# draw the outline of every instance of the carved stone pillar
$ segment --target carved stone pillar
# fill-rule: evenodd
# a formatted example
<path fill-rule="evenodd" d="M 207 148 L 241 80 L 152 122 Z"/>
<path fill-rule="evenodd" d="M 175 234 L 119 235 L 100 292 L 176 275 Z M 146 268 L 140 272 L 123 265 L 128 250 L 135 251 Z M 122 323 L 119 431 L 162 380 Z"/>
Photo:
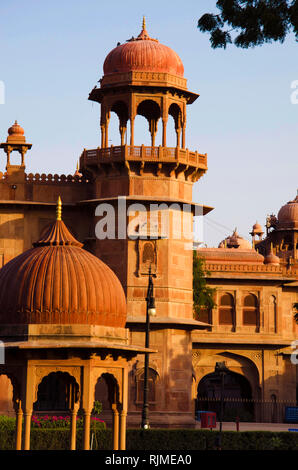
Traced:
<path fill-rule="evenodd" d="M 21 450 L 22 444 L 22 427 L 23 413 L 21 405 L 21 400 L 19 399 L 18 398 L 15 404 L 16 418 L 16 422 L 15 449 L 17 450 Z"/>
<path fill-rule="evenodd" d="M 151 136 L 151 146 L 154 147 L 155 145 L 155 138 L 157 130 L 157 120 L 153 118 L 150 121 L 149 127 Z"/>
<path fill-rule="evenodd" d="M 31 422 L 32 412 L 32 408 L 30 409 L 25 409 L 24 414 L 24 450 L 30 450 L 30 438 Z"/>
<path fill-rule="evenodd" d="M 185 136 L 186 124 L 184 121 L 182 129 L 182 148 L 185 149 Z"/>
<path fill-rule="evenodd" d="M 22 148 L 21 155 L 21 166 L 24 166 L 25 164 L 25 159 L 26 149 Z"/>
<path fill-rule="evenodd" d="M 104 148 L 105 142 L 105 125 L 103 124 L 102 123 L 100 127 L 101 129 L 101 148 Z"/>
<path fill-rule="evenodd" d="M 6 151 L 7 157 L 7 166 L 11 165 L 10 164 L 10 158 L 11 148 L 9 147 L 8 146 Z"/>
<path fill-rule="evenodd" d="M 125 450 L 126 448 L 126 424 L 127 410 L 121 409 L 120 416 L 120 440 L 119 438 L 120 449 L 118 450 Z"/>
<path fill-rule="evenodd" d="M 23 446 L 23 450 L 30 450 L 30 442 L 31 420 L 33 408 L 34 386 L 34 372 L 32 367 L 28 367 L 25 376 L 26 383 L 25 386 L 25 396 L 22 402 L 23 411 L 24 415 L 24 425 Z"/>
<path fill-rule="evenodd" d="M 163 118 L 162 121 L 163 128 L 162 141 L 162 146 L 165 147 L 166 147 L 167 128 L 167 123 L 168 119 L 167 118 Z"/>
<path fill-rule="evenodd" d="M 116 402 L 115 404 L 112 404 L 113 422 L 113 450 L 118 450 L 119 448 L 119 413 Z"/>
<path fill-rule="evenodd" d="M 124 124 L 120 124 L 119 129 L 121 140 L 121 146 L 124 146 L 125 144 L 125 136 L 127 128 L 125 123 L 125 126 Z"/>
<path fill-rule="evenodd" d="M 180 141 L 181 131 L 181 127 L 178 127 L 174 130 L 176 130 L 176 134 L 177 138 L 176 145 L 177 148 L 180 148 Z"/>
<path fill-rule="evenodd" d="M 120 431 L 119 450 L 125 450 L 126 448 L 126 421 L 127 413 L 128 391 L 128 371 L 125 367 L 125 369 L 123 369 L 122 380 L 122 405 L 120 413 Z"/>
<path fill-rule="evenodd" d="M 92 389 L 91 373 L 91 369 L 90 362 L 84 366 L 83 373 L 83 384 L 82 391 L 83 389 L 82 404 L 84 420 L 84 425 L 83 434 L 84 432 L 83 441 L 83 450 L 90 450 L 90 425 L 91 413 L 93 405 L 94 399 L 94 392 Z"/>
<path fill-rule="evenodd" d="M 135 117 L 131 117 L 130 120 L 130 146 L 134 146 L 134 121 Z"/>
<path fill-rule="evenodd" d="M 70 450 L 75 450 L 76 448 L 76 426 L 77 414 L 79 406 L 79 404 L 77 403 L 75 403 L 71 411 L 71 425 L 70 444 Z"/>
<path fill-rule="evenodd" d="M 108 148 L 109 144 L 108 143 L 108 130 L 110 118 L 110 114 L 108 113 L 106 114 L 105 123 L 105 148 Z"/>
<path fill-rule="evenodd" d="M 83 413 L 84 419 L 84 434 L 83 449 L 86 450 L 90 450 L 90 425 L 91 413 L 91 409 L 89 410 L 84 410 L 84 415 Z"/>

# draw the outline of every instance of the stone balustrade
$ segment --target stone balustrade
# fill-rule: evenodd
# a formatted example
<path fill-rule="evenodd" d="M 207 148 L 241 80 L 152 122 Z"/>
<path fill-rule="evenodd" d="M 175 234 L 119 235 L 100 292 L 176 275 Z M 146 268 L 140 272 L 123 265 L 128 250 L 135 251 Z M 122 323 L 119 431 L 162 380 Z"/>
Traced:
<path fill-rule="evenodd" d="M 98 147 L 97 149 L 84 150 L 81 156 L 81 167 L 90 165 L 109 160 L 110 161 L 121 161 L 125 160 L 136 161 L 167 162 L 178 162 L 204 169 L 207 169 L 207 154 L 201 154 L 196 151 L 192 151 L 176 147 L 162 147 L 135 146 L 123 145 L 125 146 L 112 146 L 105 148 Z"/>

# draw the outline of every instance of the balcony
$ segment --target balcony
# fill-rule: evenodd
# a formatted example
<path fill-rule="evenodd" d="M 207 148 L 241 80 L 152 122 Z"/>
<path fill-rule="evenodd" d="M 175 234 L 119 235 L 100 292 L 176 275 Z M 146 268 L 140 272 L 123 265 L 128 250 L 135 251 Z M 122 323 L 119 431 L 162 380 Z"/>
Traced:
<path fill-rule="evenodd" d="M 152 164 L 156 163 L 159 167 L 164 165 L 170 167 L 179 173 L 185 171 L 189 175 L 196 173 L 200 176 L 207 171 L 207 154 L 202 154 L 178 147 L 164 147 L 134 146 L 125 145 L 121 146 L 114 146 L 103 148 L 92 149 L 88 150 L 84 149 L 80 158 L 80 167 L 83 171 L 84 168 L 99 167 L 111 164 L 119 164 L 124 163 L 128 169 L 130 164 L 139 163 L 141 167 L 147 162 Z"/>

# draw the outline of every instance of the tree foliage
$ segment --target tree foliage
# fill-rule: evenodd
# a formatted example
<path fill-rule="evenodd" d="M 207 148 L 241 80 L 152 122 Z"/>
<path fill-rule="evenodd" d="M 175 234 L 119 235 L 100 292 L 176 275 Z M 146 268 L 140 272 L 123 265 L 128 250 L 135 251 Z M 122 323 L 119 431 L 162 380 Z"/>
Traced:
<path fill-rule="evenodd" d="M 238 47 L 247 48 L 278 41 L 282 43 L 290 32 L 294 33 L 298 42 L 298 0 L 218 0 L 216 4 L 219 14 L 205 13 L 198 21 L 198 27 L 200 31 L 210 33 L 210 41 L 212 48 L 226 48 L 228 44 L 233 43 Z M 232 38 L 231 32 L 235 32 L 235 36 Z"/>
<path fill-rule="evenodd" d="M 211 309 L 215 307 L 214 293 L 216 289 L 208 286 L 206 278 L 210 273 L 205 269 L 205 260 L 199 257 L 196 251 L 194 251 L 193 260 L 193 300 L 194 310 L 197 315 L 203 307 L 204 308 Z"/>

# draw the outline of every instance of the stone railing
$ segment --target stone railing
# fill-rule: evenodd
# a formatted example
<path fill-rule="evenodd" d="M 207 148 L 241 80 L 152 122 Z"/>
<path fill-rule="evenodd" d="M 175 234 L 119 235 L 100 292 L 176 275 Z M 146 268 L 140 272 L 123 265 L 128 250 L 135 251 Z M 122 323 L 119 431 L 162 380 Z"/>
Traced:
<path fill-rule="evenodd" d="M 53 174 L 43 174 L 35 173 L 37 174 L 29 173 L 31 174 L 26 174 L 25 181 L 29 183 L 31 182 L 46 183 L 85 183 L 89 181 L 83 176 L 77 175 L 67 175 L 61 174 L 63 175 Z"/>
<path fill-rule="evenodd" d="M 67 175 L 49 174 L 30 173 L 25 175 L 25 182 L 30 183 L 30 182 L 47 183 L 87 183 L 88 179 L 84 176 L 75 174 L 76 175 L 70 175 L 72 174 Z M 11 176 L 13 179 L 13 175 L 9 175 L 7 172 L 0 172 L 0 181 L 5 181 L 10 180 Z"/>
<path fill-rule="evenodd" d="M 81 166 L 86 166 L 109 160 L 113 161 L 130 160 L 140 161 L 140 160 L 156 162 L 176 162 L 183 163 L 194 166 L 207 169 L 207 154 L 200 154 L 200 153 L 176 147 L 164 147 L 135 146 L 123 145 L 125 146 L 113 146 L 105 148 L 100 148 L 89 150 L 84 149 L 84 150 L 81 156 Z"/>

